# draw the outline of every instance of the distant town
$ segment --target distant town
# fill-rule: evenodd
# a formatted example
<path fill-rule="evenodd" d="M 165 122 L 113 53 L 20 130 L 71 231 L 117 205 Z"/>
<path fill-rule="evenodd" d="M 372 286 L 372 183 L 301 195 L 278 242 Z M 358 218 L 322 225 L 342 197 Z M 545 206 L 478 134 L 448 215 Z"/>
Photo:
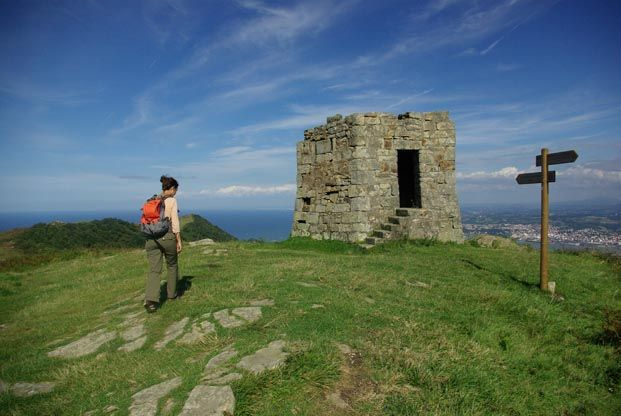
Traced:
<path fill-rule="evenodd" d="M 573 249 L 580 250 L 593 249 L 621 254 L 621 209 L 614 207 L 605 209 L 572 209 L 562 208 L 550 215 L 550 223 L 548 235 L 550 246 L 557 249 Z M 488 234 L 497 235 L 513 239 L 521 243 L 538 246 L 540 239 L 540 218 L 537 210 L 504 210 L 480 208 L 462 209 L 462 219 L 464 232 L 467 238 L 482 234 Z"/>
<path fill-rule="evenodd" d="M 550 243 L 560 248 L 596 248 L 609 249 L 612 251 L 621 253 L 621 235 L 616 233 L 590 228 L 576 230 L 552 226 L 550 226 L 548 237 Z M 540 226 L 537 224 L 464 224 L 463 228 L 466 235 L 468 237 L 480 234 L 491 234 L 504 236 L 525 243 L 539 243 L 540 239 Z"/>

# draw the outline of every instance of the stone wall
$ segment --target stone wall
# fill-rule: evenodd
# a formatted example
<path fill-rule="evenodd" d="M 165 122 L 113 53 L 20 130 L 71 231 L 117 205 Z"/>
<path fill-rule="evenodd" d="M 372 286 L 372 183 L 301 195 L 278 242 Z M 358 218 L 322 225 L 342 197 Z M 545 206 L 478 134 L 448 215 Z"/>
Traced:
<path fill-rule="evenodd" d="M 308 236 L 318 239 L 333 239 L 355 242 L 362 241 L 391 217 L 400 206 L 397 155 L 399 150 L 418 150 L 419 165 L 420 207 L 409 208 L 410 215 L 404 223 L 400 235 L 410 238 L 434 238 L 451 241 L 464 241 L 455 186 L 455 128 L 446 111 L 429 113 L 407 113 L 398 116 L 386 113 L 358 113 L 345 117 L 338 115 L 327 118 L 327 124 L 305 131 L 303 140 L 297 144 L 297 191 L 292 236 Z"/>

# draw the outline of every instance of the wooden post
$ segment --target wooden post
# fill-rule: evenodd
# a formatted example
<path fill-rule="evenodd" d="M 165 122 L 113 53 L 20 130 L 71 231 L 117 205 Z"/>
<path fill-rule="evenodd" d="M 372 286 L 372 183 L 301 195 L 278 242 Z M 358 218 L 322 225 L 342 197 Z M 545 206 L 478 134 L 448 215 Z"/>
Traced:
<path fill-rule="evenodd" d="M 578 159 L 578 154 L 573 150 L 549 154 L 547 148 L 543 148 L 540 155 L 536 156 L 536 166 L 541 166 L 541 172 L 523 173 L 516 177 L 517 184 L 528 184 L 541 183 L 541 224 L 540 247 L 540 289 L 553 292 L 554 294 L 555 286 L 554 282 L 548 282 L 548 219 L 549 215 L 548 192 L 548 186 L 550 182 L 555 182 L 556 178 L 555 171 L 548 171 L 548 165 L 571 163 Z"/>
<path fill-rule="evenodd" d="M 548 149 L 544 147 L 541 151 L 541 176 L 542 180 L 541 193 L 541 225 L 540 248 L 540 289 L 548 291 L 548 213 L 549 209 L 548 198 Z"/>

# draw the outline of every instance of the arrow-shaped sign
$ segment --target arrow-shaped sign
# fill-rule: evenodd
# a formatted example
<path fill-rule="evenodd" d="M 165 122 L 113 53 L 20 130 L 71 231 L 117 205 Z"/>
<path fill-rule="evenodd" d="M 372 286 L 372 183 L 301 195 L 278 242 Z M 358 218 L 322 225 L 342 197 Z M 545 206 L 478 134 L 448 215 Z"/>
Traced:
<path fill-rule="evenodd" d="M 548 165 L 571 163 L 575 161 L 579 157 L 575 150 L 571 150 L 569 151 L 560 152 L 554 153 L 550 153 L 547 157 Z M 536 157 L 536 166 L 541 166 L 541 154 Z"/>
<path fill-rule="evenodd" d="M 517 184 L 529 184 L 542 183 L 542 172 L 535 172 L 533 173 L 529 173 L 519 174 L 516 178 Z M 548 171 L 548 182 L 555 182 L 555 171 Z"/>

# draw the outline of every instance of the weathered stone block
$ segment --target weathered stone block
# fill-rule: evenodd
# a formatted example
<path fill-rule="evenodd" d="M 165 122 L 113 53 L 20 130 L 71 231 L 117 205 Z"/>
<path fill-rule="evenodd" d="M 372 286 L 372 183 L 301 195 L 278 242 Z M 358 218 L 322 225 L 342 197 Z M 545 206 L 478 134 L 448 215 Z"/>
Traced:
<path fill-rule="evenodd" d="M 326 139 L 316 142 L 316 152 L 319 156 L 319 154 L 324 154 L 332 151 L 332 144 L 331 140 Z"/>
<path fill-rule="evenodd" d="M 350 202 L 352 211 L 367 211 L 369 210 L 371 205 L 370 203 L 370 199 L 367 197 L 359 197 L 355 198 L 351 198 Z"/>

